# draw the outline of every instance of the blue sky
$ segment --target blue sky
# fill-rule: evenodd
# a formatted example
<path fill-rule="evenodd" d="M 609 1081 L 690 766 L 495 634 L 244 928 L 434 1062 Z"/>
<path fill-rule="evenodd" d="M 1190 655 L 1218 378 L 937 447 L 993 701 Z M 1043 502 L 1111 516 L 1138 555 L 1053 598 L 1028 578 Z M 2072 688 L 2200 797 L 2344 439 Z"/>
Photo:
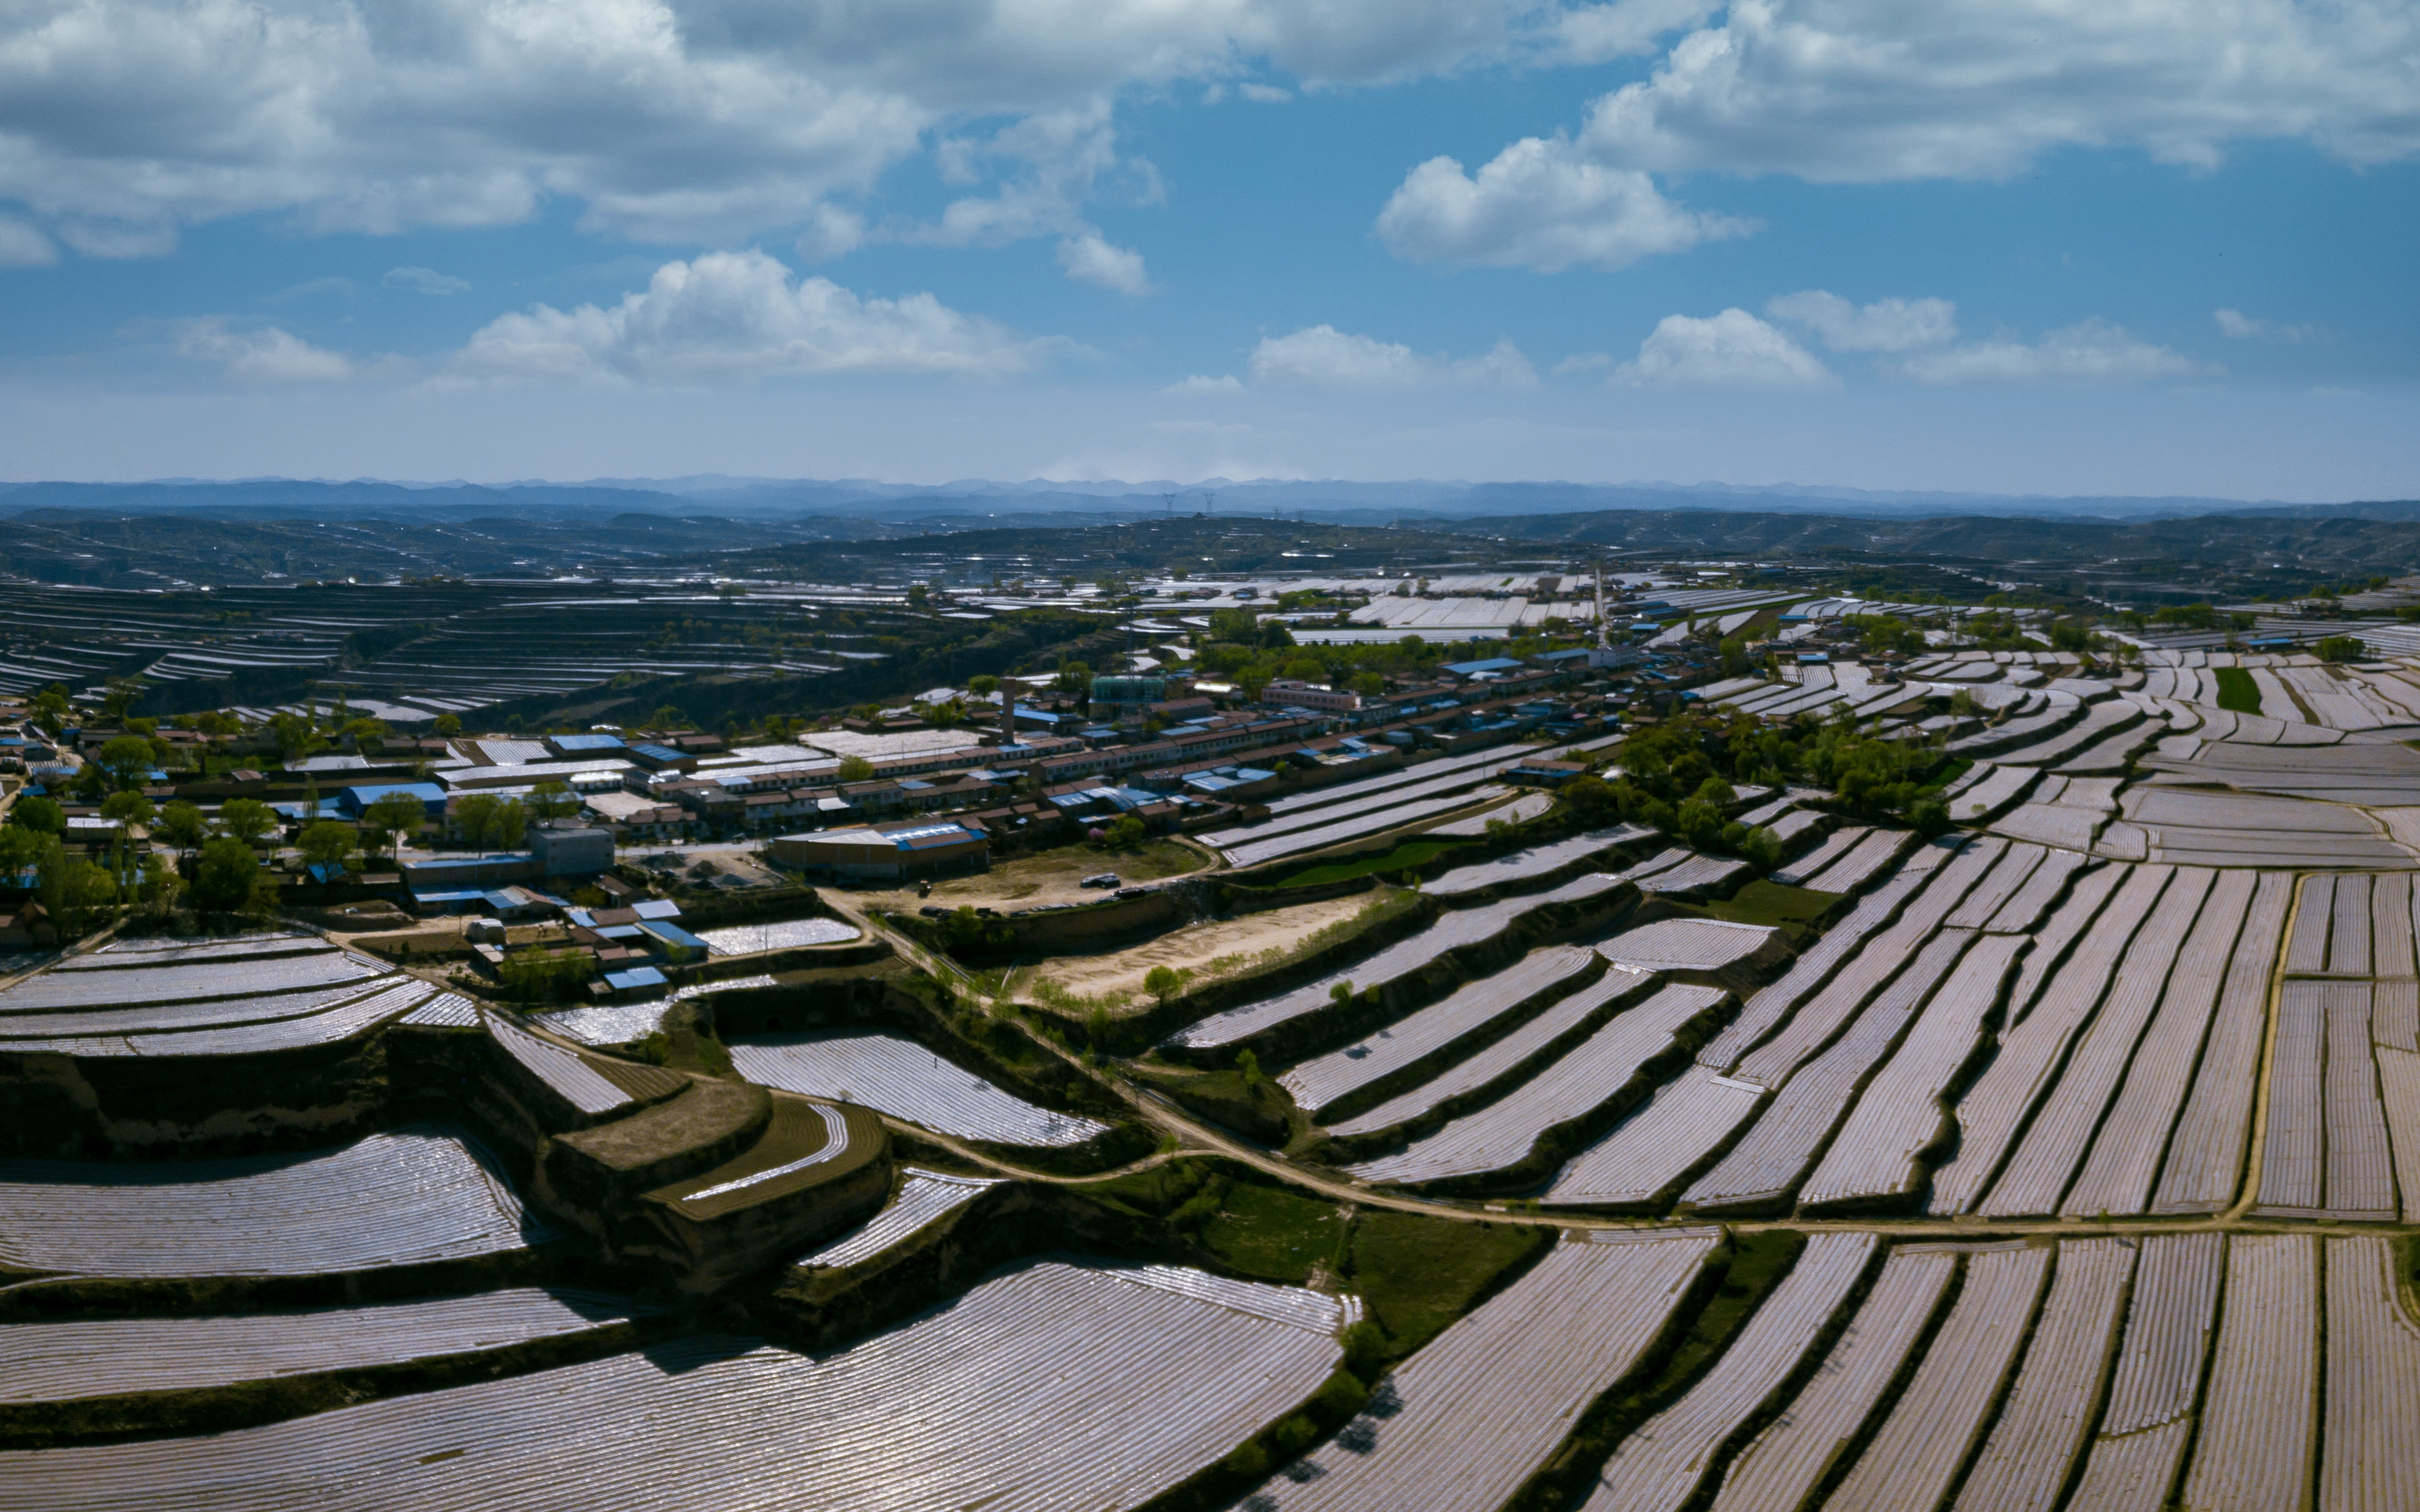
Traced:
<path fill-rule="evenodd" d="M 0 471 L 17 477 L 297 474 L 496 478 L 724 472 L 799 476 L 1554 478 L 2321 499 L 2420 495 L 2420 86 L 2412 4 L 2138 4 L 1459 0 L 910 0 L 874 8 L 839 0 L 569 0 L 535 10 L 501 4 L 34 0 L 0 24 Z"/>

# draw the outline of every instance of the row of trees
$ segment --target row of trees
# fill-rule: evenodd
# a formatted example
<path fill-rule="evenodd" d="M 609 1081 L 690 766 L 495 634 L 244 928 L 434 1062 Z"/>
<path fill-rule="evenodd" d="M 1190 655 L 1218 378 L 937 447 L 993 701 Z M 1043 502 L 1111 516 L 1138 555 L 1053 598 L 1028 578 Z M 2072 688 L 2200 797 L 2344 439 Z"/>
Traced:
<path fill-rule="evenodd" d="M 1769 869 L 1775 858 L 1772 836 L 1723 819 L 1741 784 L 1775 787 L 1797 780 L 1831 789 L 1853 812 L 1869 817 L 1893 816 L 1930 836 L 1950 827 L 1947 805 L 1930 775 L 1941 763 L 1940 749 L 1925 743 L 1881 738 L 1846 715 L 1825 721 L 1808 716 L 1780 726 L 1768 726 L 1748 714 L 1691 712 L 1633 730 L 1621 749 L 1621 773 L 1613 779 L 1583 779 L 1565 787 L 1566 799 L 1585 812 L 1648 825 L 1700 848 L 1730 850 Z"/>

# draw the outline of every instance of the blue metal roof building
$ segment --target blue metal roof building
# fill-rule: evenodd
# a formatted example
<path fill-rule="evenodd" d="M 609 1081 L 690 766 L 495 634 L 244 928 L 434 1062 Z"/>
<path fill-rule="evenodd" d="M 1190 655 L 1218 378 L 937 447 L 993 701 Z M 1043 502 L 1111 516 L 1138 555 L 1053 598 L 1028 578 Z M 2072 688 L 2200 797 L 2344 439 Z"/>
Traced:
<path fill-rule="evenodd" d="M 396 794 L 406 795 L 421 799 L 427 818 L 442 818 L 445 811 L 447 796 L 444 789 L 433 782 L 353 785 L 339 789 L 334 801 L 340 811 L 350 817 L 358 817 L 380 798 Z"/>

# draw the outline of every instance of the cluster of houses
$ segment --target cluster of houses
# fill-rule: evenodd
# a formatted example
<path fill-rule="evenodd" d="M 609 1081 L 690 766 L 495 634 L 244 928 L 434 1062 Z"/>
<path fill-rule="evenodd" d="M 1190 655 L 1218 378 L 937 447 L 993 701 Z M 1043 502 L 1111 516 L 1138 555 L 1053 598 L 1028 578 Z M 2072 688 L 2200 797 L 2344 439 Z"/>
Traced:
<path fill-rule="evenodd" d="M 814 879 L 897 884 L 986 868 L 992 851 L 1075 841 L 1132 818 L 1149 834 L 1183 833 L 1251 817 L 1256 802 L 1313 768 L 1375 771 L 1427 750 L 1469 748 L 1541 731 L 1560 736 L 1602 723 L 1625 699 L 1606 688 L 1575 689 L 1591 671 L 1584 656 L 1448 663 L 1430 681 L 1367 695 L 1291 680 L 1272 682 L 1249 700 L 1218 684 L 1151 674 L 1100 676 L 1084 698 L 1034 687 L 1004 698 L 941 688 L 874 718 L 850 718 L 829 736 L 737 747 L 707 732 L 597 730 L 527 737 L 395 735 L 357 754 L 330 753 L 178 785 L 158 772 L 160 801 L 184 794 L 206 807 L 256 792 L 292 828 L 326 817 L 359 825 L 380 802 L 400 796 L 419 805 L 421 844 L 487 847 L 479 853 L 406 848 L 396 857 L 405 888 L 425 911 L 492 910 L 498 889 L 609 873 L 617 849 L 715 839 L 765 841 L 770 862 Z M 30 790 L 62 787 L 79 758 L 121 732 L 85 728 L 49 741 L 27 724 L 0 737 L 0 762 L 16 761 Z M 518 801 L 530 820 L 520 836 L 481 838 L 475 827 L 494 801 Z M 938 729 L 918 716 L 940 702 L 994 709 L 995 724 Z"/>

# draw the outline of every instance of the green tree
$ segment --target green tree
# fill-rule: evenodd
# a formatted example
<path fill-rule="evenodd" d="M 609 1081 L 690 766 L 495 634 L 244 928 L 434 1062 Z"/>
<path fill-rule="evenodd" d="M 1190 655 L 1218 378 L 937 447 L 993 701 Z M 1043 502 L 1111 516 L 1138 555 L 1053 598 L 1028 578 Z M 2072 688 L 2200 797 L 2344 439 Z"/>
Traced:
<path fill-rule="evenodd" d="M 985 698 L 1000 690 L 1001 683 L 999 678 L 991 674 L 979 674 L 970 679 L 968 686 L 969 692 L 976 697 Z"/>
<path fill-rule="evenodd" d="M 253 799 L 230 799 L 222 805 L 219 814 L 219 827 L 225 834 L 251 848 L 278 829 L 280 823 L 278 814 L 265 803 Z"/>
<path fill-rule="evenodd" d="M 260 874 L 260 864 L 249 844 L 230 835 L 209 841 L 202 849 L 193 893 L 197 906 L 209 911 L 229 912 L 245 907 L 251 901 L 256 877 Z"/>
<path fill-rule="evenodd" d="M 61 733 L 71 716 L 72 704 L 68 688 L 61 683 L 53 683 L 36 695 L 29 703 L 35 724 L 54 738 Z"/>
<path fill-rule="evenodd" d="M 197 849 L 209 836 L 207 819 L 197 806 L 186 800 L 171 801 L 162 809 L 155 833 L 176 848 L 181 855 Z"/>
<path fill-rule="evenodd" d="M 112 876 L 123 887 L 130 883 L 132 868 L 130 862 L 134 830 L 139 827 L 146 828 L 157 821 L 157 811 L 148 797 L 138 791 L 112 794 L 101 805 L 101 817 L 115 821 L 117 826 L 112 841 Z"/>
<path fill-rule="evenodd" d="M 54 838 L 20 825 L 9 825 L 0 828 L 0 887 L 14 889 L 26 873 L 36 869 L 47 842 L 55 843 Z"/>
<path fill-rule="evenodd" d="M 144 905 L 154 916 L 164 915 L 173 908 L 176 899 L 184 887 L 183 880 L 167 858 L 155 851 L 144 855 L 140 868 L 139 895 Z"/>
<path fill-rule="evenodd" d="M 450 814 L 462 838 L 483 853 L 490 849 L 508 848 L 520 841 L 526 825 L 527 811 L 519 802 L 507 800 L 492 794 L 476 793 L 454 801 Z"/>
<path fill-rule="evenodd" d="M 308 717 L 291 712 L 283 712 L 272 716 L 268 727 L 282 762 L 290 763 L 303 759 L 318 750 L 325 748 L 327 742 Z"/>
<path fill-rule="evenodd" d="M 875 768 L 872 762 L 862 755 L 849 755 L 842 758 L 836 775 L 839 781 L 845 783 L 864 782 L 875 778 Z"/>
<path fill-rule="evenodd" d="M 120 788 L 137 787 L 153 764 L 155 754 L 150 742 L 137 735 L 128 734 L 112 738 L 102 745 L 95 760 L 113 784 Z"/>
<path fill-rule="evenodd" d="M 141 696 L 145 689 L 145 684 L 139 676 L 115 676 L 106 680 L 102 707 L 106 717 L 113 722 L 123 722 L 129 709 Z"/>
<path fill-rule="evenodd" d="M 1052 685 L 1056 691 L 1084 696 L 1089 694 L 1091 680 L 1094 674 L 1090 665 L 1080 660 L 1064 660 L 1060 665 Z"/>
<path fill-rule="evenodd" d="M 66 815 L 62 806 L 46 795 L 22 796 L 10 811 L 10 819 L 13 825 L 37 833 L 53 836 L 62 835 L 66 828 Z"/>
<path fill-rule="evenodd" d="M 1744 638 L 1732 636 L 1720 640 L 1718 646 L 1722 673 L 1728 677 L 1736 677 L 1745 674 L 1752 665 Z"/>
<path fill-rule="evenodd" d="M 306 865 L 333 869 L 346 869 L 348 861 L 357 848 L 359 836 L 351 826 L 335 820 L 318 820 L 304 826 L 297 838 L 297 848 Z"/>
<path fill-rule="evenodd" d="M 86 762 L 79 770 L 70 785 L 70 792 L 79 802 L 96 804 L 111 791 L 112 784 L 106 772 L 95 762 Z"/>
<path fill-rule="evenodd" d="M 118 888 L 107 872 L 53 839 L 45 843 L 38 862 L 38 896 L 45 911 L 50 914 L 63 940 L 80 937 L 95 925 L 96 916 L 115 903 Z"/>
<path fill-rule="evenodd" d="M 351 719 L 344 724 L 339 733 L 340 737 L 352 745 L 357 754 L 366 755 L 368 747 L 374 743 L 382 741 L 389 733 L 389 728 L 383 721 L 373 717 L 364 717 Z"/>
<path fill-rule="evenodd" d="M 2348 636 L 2335 636 L 2320 639 L 2314 647 L 2314 652 L 2323 662 L 2339 663 L 2357 661 L 2366 657 L 2367 654 L 2366 644 L 2358 638 Z"/>
<path fill-rule="evenodd" d="M 1140 819 L 1130 813 L 1119 817 L 1104 828 L 1104 844 L 1112 851 L 1130 852 L 1140 849 L 1148 838 L 1148 829 Z"/>
<path fill-rule="evenodd" d="M 1164 964 L 1156 966 L 1146 973 L 1143 982 L 1144 990 L 1150 994 L 1165 1008 L 1185 987 L 1185 975 L 1176 969 Z"/>
<path fill-rule="evenodd" d="M 580 812 L 581 801 L 562 780 L 550 780 L 536 785 L 527 801 L 527 809 L 530 818 L 541 823 L 572 816 Z"/>
<path fill-rule="evenodd" d="M 449 712 L 441 715 L 433 721 L 432 730 L 437 736 L 449 738 L 460 734 L 463 727 L 460 718 L 455 714 Z"/>
<path fill-rule="evenodd" d="M 416 837 L 426 818 L 426 806 L 421 798 L 407 793 L 390 793 L 380 796 L 368 806 L 364 816 L 365 827 L 391 837 L 396 844 Z"/>

